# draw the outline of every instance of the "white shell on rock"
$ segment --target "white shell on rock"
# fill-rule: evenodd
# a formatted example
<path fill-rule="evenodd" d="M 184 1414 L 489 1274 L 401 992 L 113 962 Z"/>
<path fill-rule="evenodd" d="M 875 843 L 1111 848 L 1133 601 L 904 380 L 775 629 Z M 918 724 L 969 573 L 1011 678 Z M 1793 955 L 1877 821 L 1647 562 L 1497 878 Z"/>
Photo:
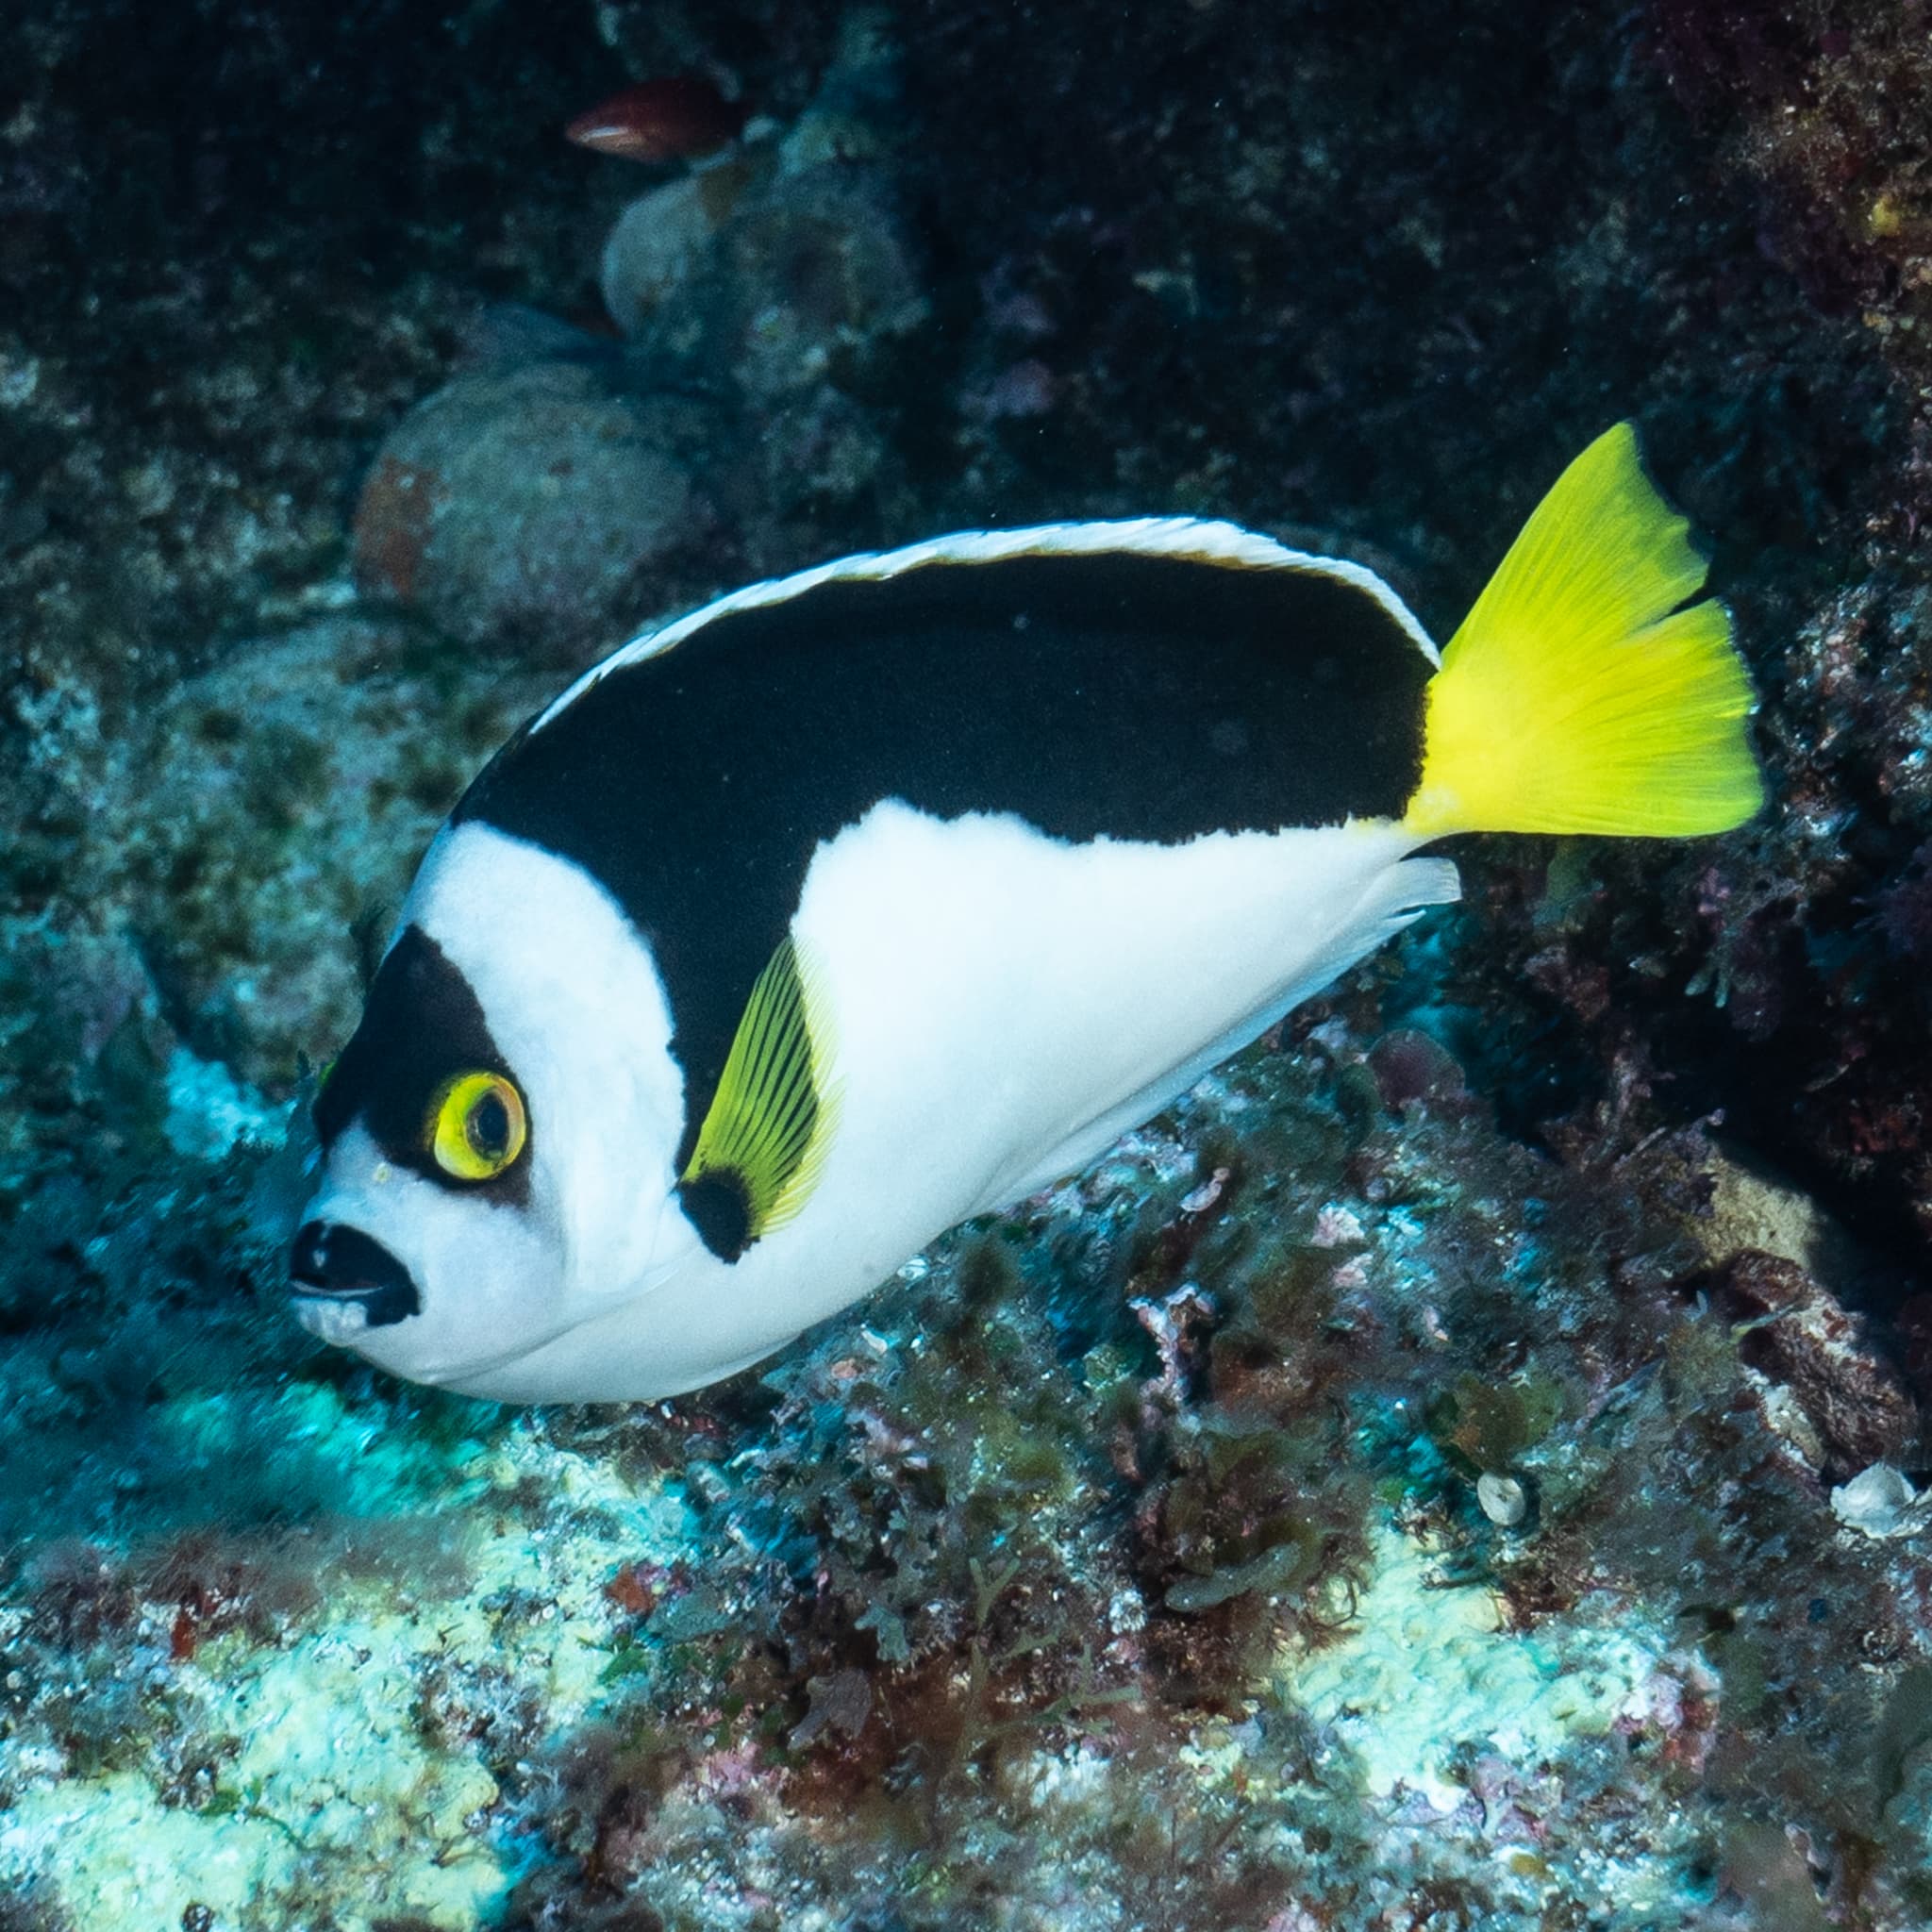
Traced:
<path fill-rule="evenodd" d="M 1513 1477 L 1485 1472 L 1477 1478 L 1476 1491 L 1478 1503 L 1486 1516 L 1500 1526 L 1512 1527 L 1524 1521 L 1527 1508 L 1527 1499 L 1523 1484 Z"/>
<path fill-rule="evenodd" d="M 1903 1473 L 1886 1462 L 1874 1463 L 1831 1492 L 1831 1511 L 1840 1524 L 1874 1538 L 1892 1538 L 1923 1525 L 1932 1506 L 1932 1491 L 1923 1498 Z"/>

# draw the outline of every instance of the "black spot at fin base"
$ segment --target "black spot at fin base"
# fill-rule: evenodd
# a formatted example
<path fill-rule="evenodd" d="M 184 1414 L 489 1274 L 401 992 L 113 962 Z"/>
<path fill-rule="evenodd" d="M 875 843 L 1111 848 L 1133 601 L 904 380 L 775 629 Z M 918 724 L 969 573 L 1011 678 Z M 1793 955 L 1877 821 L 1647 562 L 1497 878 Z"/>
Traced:
<path fill-rule="evenodd" d="M 736 1262 L 749 1247 L 753 1239 L 750 1190 L 736 1169 L 715 1168 L 676 1184 L 681 1208 L 708 1250 L 724 1262 Z"/>
<path fill-rule="evenodd" d="M 824 1081 L 830 1031 L 818 970 L 789 935 L 779 945 L 753 988 L 716 1092 L 679 1185 L 689 1212 L 692 1190 L 714 1174 L 726 1182 L 745 1224 L 740 1230 L 714 1207 L 700 1207 L 716 1224 L 710 1232 L 691 1217 L 713 1252 L 724 1254 L 719 1239 L 729 1236 L 730 1259 L 797 1212 L 813 1189 L 827 1145 L 835 1109 Z"/>

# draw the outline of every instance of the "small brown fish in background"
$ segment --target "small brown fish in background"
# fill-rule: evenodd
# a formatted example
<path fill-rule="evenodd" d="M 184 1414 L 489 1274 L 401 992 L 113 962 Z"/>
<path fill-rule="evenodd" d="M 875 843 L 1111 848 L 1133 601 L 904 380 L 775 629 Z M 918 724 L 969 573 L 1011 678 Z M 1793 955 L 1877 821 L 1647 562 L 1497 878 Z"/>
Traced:
<path fill-rule="evenodd" d="M 565 130 L 567 140 L 595 151 L 652 163 L 701 158 L 725 145 L 739 135 L 750 115 L 748 102 L 727 100 L 712 82 L 701 75 L 688 74 L 651 79 L 623 91 L 571 122 Z"/>

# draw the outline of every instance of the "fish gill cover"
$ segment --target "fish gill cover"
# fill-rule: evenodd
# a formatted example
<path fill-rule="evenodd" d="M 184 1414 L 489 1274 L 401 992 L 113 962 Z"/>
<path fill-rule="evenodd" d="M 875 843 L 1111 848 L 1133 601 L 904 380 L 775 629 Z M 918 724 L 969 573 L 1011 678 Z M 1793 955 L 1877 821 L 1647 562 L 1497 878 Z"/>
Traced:
<path fill-rule="evenodd" d="M 1932 1387 L 1925 957 L 1932 952 L 1927 371 L 1932 205 L 1920 150 L 1932 77 L 1921 7 L 1277 5 L 763 4 L 341 8 L 53 0 L 0 26 L 0 1923 L 22 1926 L 854 1927 L 1917 1926 L 1932 1912 L 1932 1704 L 1923 1407 Z M 761 1373 L 652 1408 L 509 1411 L 404 1387 L 306 1341 L 280 1308 L 311 1074 L 345 1039 L 413 861 L 462 785 L 512 727 L 619 636 L 739 582 L 955 526 L 1176 510 L 1224 517 L 1380 569 L 1443 636 L 1560 463 L 1624 414 L 1713 553 L 1756 685 L 1773 811 L 1724 840 L 1672 846 L 1488 839 L 1458 849 L 1467 893 L 1072 1183 L 954 1239 Z M 591 108 L 665 79 L 711 108 L 720 146 L 644 164 L 562 139 Z"/>

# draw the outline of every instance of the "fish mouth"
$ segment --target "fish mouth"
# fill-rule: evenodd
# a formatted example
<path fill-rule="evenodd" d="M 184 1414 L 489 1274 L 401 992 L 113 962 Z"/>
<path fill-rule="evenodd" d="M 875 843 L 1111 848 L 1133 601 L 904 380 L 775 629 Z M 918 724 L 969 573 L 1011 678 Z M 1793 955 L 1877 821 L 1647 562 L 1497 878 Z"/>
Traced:
<path fill-rule="evenodd" d="M 290 1289 L 297 1320 L 310 1332 L 330 1341 L 346 1341 L 367 1330 L 393 1324 L 421 1312 L 421 1295 L 413 1275 L 401 1258 L 362 1230 L 341 1224 L 310 1221 L 298 1230 L 291 1247 L 289 1268 Z"/>

